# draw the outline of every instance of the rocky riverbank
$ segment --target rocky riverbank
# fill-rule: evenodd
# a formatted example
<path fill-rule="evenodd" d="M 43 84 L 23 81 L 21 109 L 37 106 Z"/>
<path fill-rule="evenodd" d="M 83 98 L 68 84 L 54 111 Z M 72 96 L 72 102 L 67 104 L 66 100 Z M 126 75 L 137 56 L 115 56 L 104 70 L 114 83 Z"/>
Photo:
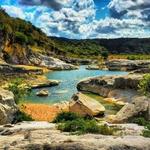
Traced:
<path fill-rule="evenodd" d="M 142 69 L 146 69 L 147 68 L 149 69 L 150 64 L 150 60 L 135 60 L 119 59 L 112 59 L 114 60 L 110 60 L 106 61 L 106 65 L 108 69 L 109 70 L 113 70 L 111 71 L 115 70 L 130 71 Z"/>
<path fill-rule="evenodd" d="M 143 77 L 143 75 L 137 74 L 129 74 L 131 75 L 121 76 L 111 76 L 99 77 L 91 78 L 81 81 L 77 86 L 78 90 L 81 91 L 86 92 L 90 92 L 101 95 L 102 96 L 108 98 L 111 102 L 111 99 L 117 103 L 118 101 L 121 102 L 127 102 L 127 104 L 124 104 L 124 106 L 116 115 L 107 117 L 110 118 L 107 120 L 111 122 L 115 122 L 119 123 L 122 122 L 126 122 L 133 117 L 137 116 L 138 114 L 142 114 L 146 116 L 146 118 L 150 119 L 149 108 L 150 102 L 149 98 L 148 98 L 144 96 L 140 96 L 137 90 L 138 90 L 138 85 L 140 81 Z"/>
<path fill-rule="evenodd" d="M 121 150 L 128 149 L 149 150 L 150 145 L 150 141 L 149 138 L 145 138 L 141 136 L 140 137 L 141 132 L 143 129 L 143 127 L 133 124 L 125 124 L 115 125 L 120 127 L 120 129 L 123 129 L 121 136 L 117 135 L 112 136 L 108 136 L 97 134 L 73 135 L 71 135 L 68 133 L 60 132 L 60 131 L 56 129 L 56 125 L 51 123 L 45 122 L 25 122 L 14 125 L 8 126 L 0 126 L 0 149 L 5 150 L 5 149 L 12 150 L 21 150 L 19 149 L 29 150 L 33 149 L 34 150 L 52 149 L 67 150 L 108 150 L 116 149 Z M 111 124 L 108 125 L 111 126 Z"/>

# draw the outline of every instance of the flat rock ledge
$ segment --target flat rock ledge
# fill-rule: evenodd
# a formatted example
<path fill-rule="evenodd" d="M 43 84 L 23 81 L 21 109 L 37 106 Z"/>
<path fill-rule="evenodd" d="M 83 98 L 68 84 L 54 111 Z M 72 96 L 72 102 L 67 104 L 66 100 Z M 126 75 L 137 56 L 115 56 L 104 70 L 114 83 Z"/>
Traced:
<path fill-rule="evenodd" d="M 108 76 L 103 76 L 91 78 L 88 78 L 81 81 L 77 84 L 77 87 L 78 91 L 89 92 L 91 92 L 107 98 L 114 98 L 122 100 L 126 102 L 131 102 L 131 99 L 132 97 L 137 95 L 138 94 L 137 89 L 138 89 L 138 85 L 140 81 L 143 77 L 143 75 L 139 74 L 130 74 L 128 75 Z"/>
<path fill-rule="evenodd" d="M 145 138 L 139 135 L 137 135 L 141 132 L 136 132 L 139 131 L 143 130 L 143 127 L 138 126 L 134 124 L 123 124 L 125 125 L 119 124 L 127 131 L 133 131 L 132 133 L 126 132 L 126 134 L 121 136 L 108 136 L 97 134 L 74 135 L 68 133 L 62 132 L 61 132 L 55 128 L 55 124 L 53 124 L 46 122 L 22 122 L 24 123 L 17 124 L 13 126 L 13 124 L 10 128 L 9 125 L 4 125 L 8 127 L 0 126 L 1 135 L 0 136 L 0 149 L 3 150 L 23 150 L 21 149 L 28 150 L 52 150 L 50 149 L 57 150 L 55 149 L 62 150 L 128 150 L 126 149 L 133 150 L 149 150 L 150 144 L 150 138 Z M 133 134 L 133 132 L 137 133 L 139 133 L 137 134 Z"/>
<path fill-rule="evenodd" d="M 115 70 L 130 71 L 136 70 L 139 69 L 137 70 L 144 68 L 149 69 L 150 61 L 150 60 L 135 60 L 119 59 L 112 59 L 114 60 L 110 60 L 106 62 L 106 67 L 107 65 L 108 70 Z M 147 72 L 146 69 L 145 71 Z"/>

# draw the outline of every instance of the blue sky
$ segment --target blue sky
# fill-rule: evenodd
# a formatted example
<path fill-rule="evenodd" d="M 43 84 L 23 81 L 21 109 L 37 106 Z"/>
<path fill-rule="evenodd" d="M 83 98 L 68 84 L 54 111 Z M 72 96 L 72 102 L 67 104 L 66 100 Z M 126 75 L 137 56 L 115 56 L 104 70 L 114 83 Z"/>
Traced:
<path fill-rule="evenodd" d="M 61 37 L 81 39 L 90 38 L 108 38 L 131 37 L 150 37 L 150 0 L 0 0 L 0 4 L 6 11 L 10 15 L 14 17 L 18 17 L 26 20 L 31 22 L 36 26 L 42 29 L 47 35 L 52 36 L 57 36 Z"/>

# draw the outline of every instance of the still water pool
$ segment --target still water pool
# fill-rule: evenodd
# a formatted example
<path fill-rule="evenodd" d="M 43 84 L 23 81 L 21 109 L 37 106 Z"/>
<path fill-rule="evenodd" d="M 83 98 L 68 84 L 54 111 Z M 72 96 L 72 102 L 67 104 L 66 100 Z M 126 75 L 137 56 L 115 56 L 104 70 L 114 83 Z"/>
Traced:
<path fill-rule="evenodd" d="M 85 78 L 90 77 L 98 76 L 113 75 L 122 75 L 127 74 L 127 72 L 119 71 L 113 71 L 95 70 L 85 70 L 86 66 L 80 66 L 79 70 L 63 71 L 58 71 L 50 72 L 46 74 L 45 75 L 49 78 L 47 79 L 59 80 L 62 82 L 57 86 L 45 88 L 43 89 L 47 89 L 50 93 L 51 94 L 47 97 L 40 97 L 36 96 L 36 92 L 40 90 L 38 89 L 33 90 L 31 94 L 27 98 L 27 102 L 37 103 L 50 104 L 51 104 L 63 101 L 70 100 L 73 94 L 77 92 L 76 86 L 79 81 Z"/>

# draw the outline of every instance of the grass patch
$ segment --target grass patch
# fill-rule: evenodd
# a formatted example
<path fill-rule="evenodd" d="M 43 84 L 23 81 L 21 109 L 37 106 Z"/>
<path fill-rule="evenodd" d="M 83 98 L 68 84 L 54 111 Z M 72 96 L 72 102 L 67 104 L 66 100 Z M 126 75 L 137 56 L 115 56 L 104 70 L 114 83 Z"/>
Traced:
<path fill-rule="evenodd" d="M 63 112 L 59 114 L 58 115 L 53 122 L 58 123 L 58 124 L 57 128 L 62 131 L 65 132 L 70 132 L 76 134 L 95 133 L 93 134 L 113 135 L 115 133 L 116 129 L 112 127 L 110 127 L 106 125 L 99 125 L 96 120 L 90 117 L 82 117 L 77 114 L 70 112 Z"/>

